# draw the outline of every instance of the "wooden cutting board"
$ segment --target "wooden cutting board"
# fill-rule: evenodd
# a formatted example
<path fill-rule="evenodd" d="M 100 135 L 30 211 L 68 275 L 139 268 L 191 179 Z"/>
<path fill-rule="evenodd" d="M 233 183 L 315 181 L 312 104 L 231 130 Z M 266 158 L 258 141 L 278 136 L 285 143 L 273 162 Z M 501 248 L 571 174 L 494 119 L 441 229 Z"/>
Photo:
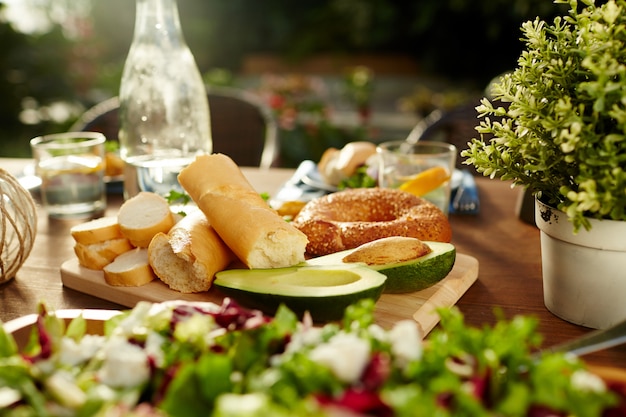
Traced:
<path fill-rule="evenodd" d="M 434 312 L 437 308 L 453 306 L 476 280 L 478 275 L 478 261 L 473 257 L 462 254 L 457 254 L 455 264 L 448 276 L 434 286 L 418 292 L 403 294 L 383 294 L 376 304 L 375 317 L 378 324 L 388 329 L 396 322 L 403 319 L 413 319 L 417 321 L 425 335 L 429 333 L 439 321 L 439 316 Z M 63 285 L 69 288 L 131 308 L 139 301 L 159 302 L 178 299 L 194 301 L 206 301 L 221 304 L 223 296 L 218 290 L 214 289 L 203 293 L 191 294 L 185 294 L 172 290 L 165 284 L 158 280 L 139 287 L 118 287 L 108 285 L 104 280 L 102 272 L 88 269 L 79 265 L 77 259 L 73 258 L 64 262 L 61 268 L 61 276 Z"/>

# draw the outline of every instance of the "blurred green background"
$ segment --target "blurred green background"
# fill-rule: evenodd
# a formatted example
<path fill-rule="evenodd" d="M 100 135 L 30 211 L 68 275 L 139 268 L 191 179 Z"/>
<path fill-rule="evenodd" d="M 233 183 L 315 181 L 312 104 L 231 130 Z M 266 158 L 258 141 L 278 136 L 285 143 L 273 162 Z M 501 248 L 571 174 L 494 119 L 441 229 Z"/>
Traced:
<path fill-rule="evenodd" d="M 353 63 L 359 64 L 359 56 L 399 58 L 414 64 L 383 69 L 391 76 L 397 67 L 399 77 L 413 76 L 418 84 L 421 77 L 435 77 L 454 86 L 460 85 L 481 90 L 495 76 L 514 67 L 522 46 L 519 40 L 521 22 L 538 17 L 550 20 L 555 13 L 566 10 L 548 0 L 297 0 L 177 0 L 185 37 L 203 74 L 222 69 L 235 76 L 254 73 L 254 57 L 269 57 L 302 69 L 299 65 L 316 56 L 351 58 Z M 36 135 L 61 131 L 68 128 L 86 108 L 117 93 L 124 60 L 131 41 L 134 24 L 135 4 L 133 0 L 0 0 L 0 156 L 29 156 L 28 140 Z"/>

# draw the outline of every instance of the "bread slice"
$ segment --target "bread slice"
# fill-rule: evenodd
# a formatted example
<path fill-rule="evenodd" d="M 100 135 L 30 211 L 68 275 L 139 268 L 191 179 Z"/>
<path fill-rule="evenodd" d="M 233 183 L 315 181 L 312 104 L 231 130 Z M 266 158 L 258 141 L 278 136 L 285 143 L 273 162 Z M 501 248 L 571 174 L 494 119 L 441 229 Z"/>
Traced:
<path fill-rule="evenodd" d="M 157 194 L 149 192 L 141 192 L 123 203 L 119 210 L 117 218 L 122 233 L 134 246 L 144 248 L 148 247 L 153 237 L 158 233 L 167 233 L 175 223 L 175 220 L 168 203 L 164 198 Z"/>
<path fill-rule="evenodd" d="M 74 226 L 70 229 L 70 233 L 76 242 L 85 245 L 89 245 L 123 237 L 117 218 L 117 216 L 107 216 L 88 221 Z"/>
<path fill-rule="evenodd" d="M 211 226 L 202 212 L 196 209 L 196 211 L 188 214 L 171 229 L 168 235 L 160 233 L 153 238 L 148 249 L 149 262 L 157 276 L 172 289 L 184 293 L 194 293 L 206 291 L 210 288 L 216 273 L 226 268 L 236 257 Z"/>
<path fill-rule="evenodd" d="M 74 250 L 80 265 L 87 268 L 97 270 L 101 270 L 120 255 L 133 249 L 133 247 L 127 238 L 116 238 L 93 244 L 89 244 L 75 243 Z"/>
<path fill-rule="evenodd" d="M 279 216 L 250 184 L 234 161 L 224 154 L 199 155 L 192 163 L 182 170 L 178 177 L 179 182 L 206 216 L 209 222 L 222 239 L 238 257 L 243 262 L 250 268 L 271 268 L 292 266 L 303 261 L 308 237 Z"/>
<path fill-rule="evenodd" d="M 148 262 L 148 251 L 144 248 L 135 248 L 120 255 L 112 262 L 103 268 L 105 282 L 110 285 L 115 286 L 142 286 L 154 280 L 155 276 Z"/>

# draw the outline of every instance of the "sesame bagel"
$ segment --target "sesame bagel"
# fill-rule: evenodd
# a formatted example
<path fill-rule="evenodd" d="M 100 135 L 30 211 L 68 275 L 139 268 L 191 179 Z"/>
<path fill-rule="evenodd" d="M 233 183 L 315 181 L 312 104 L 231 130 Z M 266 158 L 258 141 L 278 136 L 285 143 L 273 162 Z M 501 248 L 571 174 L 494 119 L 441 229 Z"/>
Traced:
<path fill-rule="evenodd" d="M 450 242 L 452 234 L 449 222 L 445 214 L 435 205 L 410 193 L 394 189 L 380 188 L 358 188 L 336 192 L 311 201 L 305 205 L 293 221 L 293 225 L 304 233 L 308 238 L 307 253 L 318 256 L 353 248 L 380 238 L 395 236 L 411 237 L 426 241 Z"/>

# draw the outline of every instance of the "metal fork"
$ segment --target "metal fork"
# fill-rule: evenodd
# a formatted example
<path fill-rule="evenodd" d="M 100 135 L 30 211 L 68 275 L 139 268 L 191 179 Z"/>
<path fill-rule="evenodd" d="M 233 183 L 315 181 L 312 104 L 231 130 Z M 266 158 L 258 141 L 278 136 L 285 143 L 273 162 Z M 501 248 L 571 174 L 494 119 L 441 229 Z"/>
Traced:
<path fill-rule="evenodd" d="M 462 170 L 462 179 L 460 184 L 453 199 L 452 204 L 455 213 L 478 213 L 480 205 L 478 191 L 473 175 L 468 170 Z"/>
<path fill-rule="evenodd" d="M 604 330 L 597 330 L 590 332 L 583 336 L 546 349 L 543 351 L 556 352 L 569 352 L 580 356 L 617 346 L 626 342 L 626 321 L 622 321 Z"/>

